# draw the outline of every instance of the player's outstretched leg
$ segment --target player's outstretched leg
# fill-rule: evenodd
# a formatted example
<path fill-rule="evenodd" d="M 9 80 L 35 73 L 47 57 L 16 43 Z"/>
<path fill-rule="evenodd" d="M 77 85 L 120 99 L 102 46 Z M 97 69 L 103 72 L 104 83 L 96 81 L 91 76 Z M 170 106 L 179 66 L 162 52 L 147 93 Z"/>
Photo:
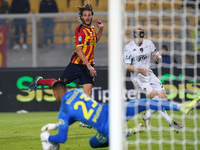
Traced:
<path fill-rule="evenodd" d="M 180 129 L 183 128 L 184 124 L 177 122 L 173 120 L 172 119 L 170 123 L 169 121 L 169 125 L 174 128 L 176 129 Z M 146 116 L 145 112 L 142 116 L 143 121 L 144 119 L 146 129 L 149 130 L 151 129 L 150 122 L 150 117 L 146 117 Z"/>
<path fill-rule="evenodd" d="M 36 79 L 30 84 L 28 89 L 30 92 L 34 90 L 38 85 L 38 81 L 41 79 L 43 79 L 43 77 L 39 76 L 38 75 L 37 79 Z"/>
<path fill-rule="evenodd" d="M 144 113 L 143 115 L 142 113 L 142 118 L 144 121 L 146 129 L 149 130 L 151 129 L 150 122 L 150 117 L 146 117 L 146 113 Z"/>
<path fill-rule="evenodd" d="M 200 96 L 195 99 L 194 100 L 185 102 L 184 106 L 182 107 L 180 111 L 181 111 L 186 114 L 189 114 L 192 109 L 197 106 L 197 103 L 200 102 Z"/>
<path fill-rule="evenodd" d="M 165 110 L 158 110 L 159 113 L 164 116 L 165 120 L 168 122 L 169 126 L 175 129 L 179 129 L 183 128 L 184 125 L 181 123 L 175 121 L 170 118 Z"/>
<path fill-rule="evenodd" d="M 180 129 L 183 128 L 184 124 L 177 122 L 173 120 L 172 120 L 170 124 L 169 125 L 174 128 L 176 129 Z"/>

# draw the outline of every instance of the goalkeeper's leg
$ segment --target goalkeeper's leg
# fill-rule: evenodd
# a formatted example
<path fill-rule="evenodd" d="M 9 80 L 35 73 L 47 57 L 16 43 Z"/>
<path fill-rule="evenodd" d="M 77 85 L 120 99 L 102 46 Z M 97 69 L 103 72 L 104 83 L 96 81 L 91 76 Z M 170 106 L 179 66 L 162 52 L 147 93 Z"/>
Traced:
<path fill-rule="evenodd" d="M 139 99 L 137 100 L 133 100 L 126 103 L 126 114 L 127 120 L 131 119 L 133 116 L 143 111 L 148 109 L 157 110 L 172 110 L 179 111 L 183 106 L 183 104 L 179 104 L 179 103 L 172 102 L 165 100 L 146 99 Z"/>
<path fill-rule="evenodd" d="M 181 111 L 186 114 L 189 114 L 192 109 L 197 106 L 198 102 L 200 102 L 200 96 L 195 99 L 194 100 L 185 102 L 184 105 L 183 104 L 180 110 Z"/>
<path fill-rule="evenodd" d="M 193 108 L 197 106 L 198 102 L 200 102 L 200 96 L 195 99 L 191 101 L 188 101 L 184 103 L 180 103 L 172 102 L 165 100 L 146 99 L 143 99 L 133 100 L 126 103 L 126 120 L 132 119 L 131 118 L 135 115 L 143 111 L 148 109 L 157 110 L 170 110 L 181 111 L 186 114 L 188 114 Z"/>
<path fill-rule="evenodd" d="M 102 133 L 98 132 L 93 136 L 92 136 L 89 142 L 91 147 L 93 148 L 108 147 L 109 143 L 108 144 L 109 140 L 109 139 L 103 136 Z"/>

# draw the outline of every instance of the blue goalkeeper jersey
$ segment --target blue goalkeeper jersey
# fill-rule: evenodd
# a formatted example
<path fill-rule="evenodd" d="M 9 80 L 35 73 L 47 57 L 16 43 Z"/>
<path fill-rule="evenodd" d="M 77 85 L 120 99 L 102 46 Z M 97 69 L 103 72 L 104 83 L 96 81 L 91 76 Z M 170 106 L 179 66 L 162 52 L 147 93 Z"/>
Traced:
<path fill-rule="evenodd" d="M 73 89 L 75 90 L 68 91 L 64 94 L 61 100 L 61 104 L 58 117 L 59 123 L 59 130 L 57 135 L 55 135 L 49 136 L 49 141 L 52 142 L 63 143 L 67 140 L 68 126 L 72 124 L 76 121 L 78 121 L 78 120 L 90 125 L 95 129 L 102 133 L 104 137 L 108 137 L 108 105 L 106 104 L 97 103 L 96 101 L 92 100 L 89 96 L 79 89 Z"/>

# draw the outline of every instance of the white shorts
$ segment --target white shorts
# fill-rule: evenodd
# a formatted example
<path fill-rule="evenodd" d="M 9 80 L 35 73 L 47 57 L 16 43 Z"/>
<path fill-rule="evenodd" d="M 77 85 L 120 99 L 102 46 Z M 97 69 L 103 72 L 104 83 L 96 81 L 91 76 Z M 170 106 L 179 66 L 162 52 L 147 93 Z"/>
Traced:
<path fill-rule="evenodd" d="M 135 87 L 136 88 L 140 91 L 146 94 L 147 95 L 148 95 L 153 91 L 157 92 L 155 91 L 165 90 L 164 86 L 162 84 L 158 78 L 154 75 L 153 71 L 150 70 L 150 76 L 146 77 L 141 74 L 140 73 L 135 76 L 135 77 L 131 79 Z"/>

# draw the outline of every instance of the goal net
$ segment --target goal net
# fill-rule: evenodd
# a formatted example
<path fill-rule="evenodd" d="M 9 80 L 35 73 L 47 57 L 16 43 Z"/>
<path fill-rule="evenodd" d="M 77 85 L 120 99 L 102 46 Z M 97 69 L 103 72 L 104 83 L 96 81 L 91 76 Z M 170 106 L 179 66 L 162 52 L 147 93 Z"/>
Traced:
<path fill-rule="evenodd" d="M 169 61 L 157 64 L 151 57 L 151 69 L 161 82 L 165 88 L 167 95 L 169 101 L 182 102 L 188 101 L 200 96 L 200 34 L 200 1 L 178 0 L 122 0 L 119 11 L 122 12 L 122 19 L 120 14 L 115 22 L 117 24 L 121 21 L 121 26 L 123 33 L 121 33 L 122 47 L 118 52 L 115 48 L 115 53 L 120 53 L 121 57 L 119 60 L 123 62 L 117 67 L 124 66 L 124 57 L 123 53 L 125 45 L 129 42 L 133 40 L 133 29 L 137 26 L 141 26 L 145 32 L 145 38 L 152 41 L 160 55 L 164 57 L 168 55 Z M 138 133 L 123 140 L 123 149 L 132 149 L 141 150 L 145 149 L 152 150 L 166 150 L 170 149 L 174 150 L 179 149 L 192 149 L 196 150 L 200 149 L 200 110 L 194 109 L 190 115 L 184 115 L 183 113 L 176 111 L 167 111 L 168 115 L 175 121 L 183 123 L 184 127 L 178 131 L 171 128 L 161 115 L 156 112 L 151 117 L 151 130 Z M 130 73 L 123 67 L 124 74 L 120 74 L 121 78 L 116 75 L 115 78 L 110 75 L 108 80 L 115 80 L 115 82 L 109 82 L 109 88 L 116 88 L 119 80 L 123 78 L 123 84 L 125 91 L 124 93 L 116 93 L 121 95 L 117 95 L 118 99 L 123 97 L 125 94 L 125 100 L 127 101 L 140 98 L 146 98 L 146 95 L 138 91 L 134 86 L 130 78 Z M 141 122 L 144 126 L 144 122 L 141 117 L 144 112 L 143 111 L 125 124 L 124 130 L 139 125 Z M 112 38 L 114 38 L 110 31 L 111 36 L 109 39 L 109 59 L 116 56 L 111 56 L 111 50 L 113 47 Z M 162 50 L 163 45 L 168 48 L 166 52 Z M 111 138 L 116 138 L 118 135 L 111 134 Z M 112 66 L 109 62 L 110 70 L 117 66 Z M 110 130 L 115 123 L 111 123 Z M 120 43 L 116 43 L 120 49 Z M 109 20 L 109 27 L 111 24 L 111 20 Z M 113 96 L 111 91 L 111 101 Z M 112 150 L 113 145 L 109 148 Z M 115 100 L 115 103 L 120 102 Z M 114 28 L 113 26 L 108 29 Z M 111 8 L 109 11 L 113 11 Z"/>

